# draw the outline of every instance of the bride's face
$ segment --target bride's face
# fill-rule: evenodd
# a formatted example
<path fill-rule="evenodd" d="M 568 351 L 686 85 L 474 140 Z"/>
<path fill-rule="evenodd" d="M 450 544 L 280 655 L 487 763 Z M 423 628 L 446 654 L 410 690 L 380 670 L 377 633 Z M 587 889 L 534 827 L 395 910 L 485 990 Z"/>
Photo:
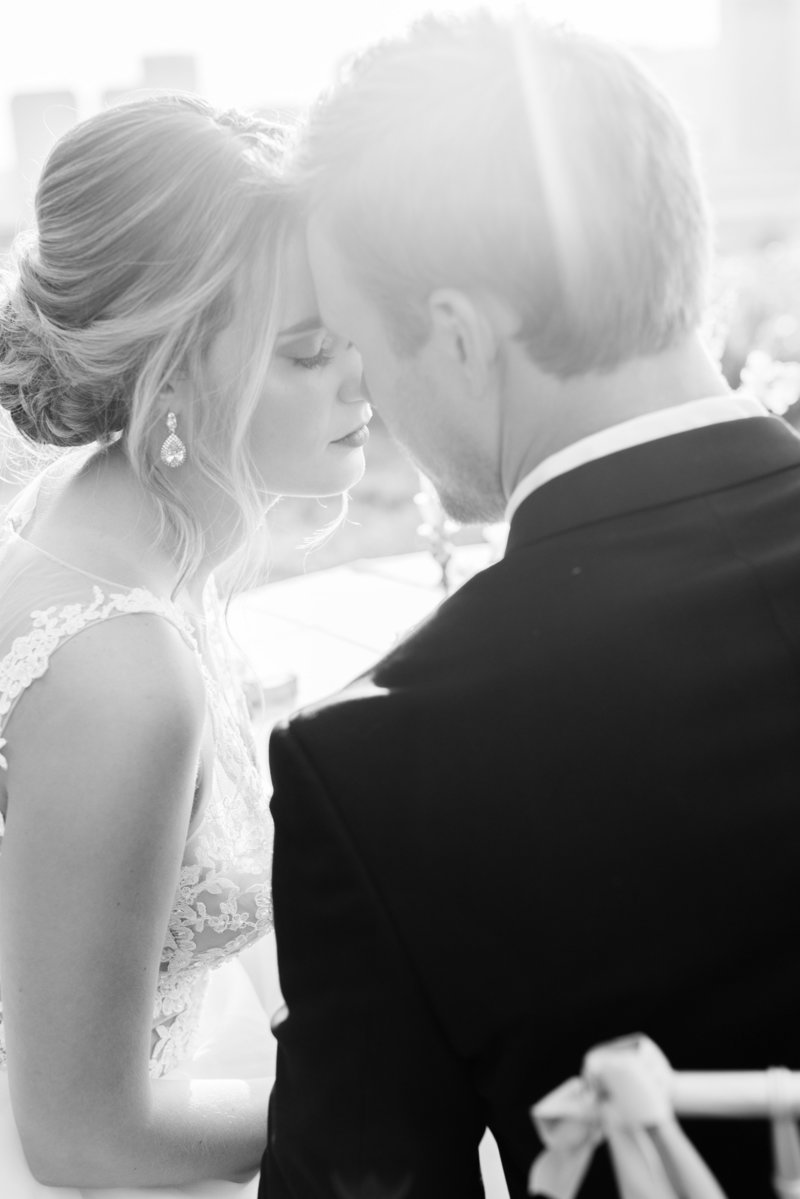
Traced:
<path fill-rule="evenodd" d="M 294 496 L 327 496 L 341 493 L 356 484 L 365 470 L 364 448 L 372 411 L 363 393 L 361 358 L 353 346 L 328 332 L 321 322 L 303 236 L 294 236 L 286 247 L 283 275 L 286 280 L 278 335 L 273 355 L 249 433 L 251 455 L 267 493 Z M 212 370 L 230 370 L 230 344 L 224 332 L 212 351 Z"/>

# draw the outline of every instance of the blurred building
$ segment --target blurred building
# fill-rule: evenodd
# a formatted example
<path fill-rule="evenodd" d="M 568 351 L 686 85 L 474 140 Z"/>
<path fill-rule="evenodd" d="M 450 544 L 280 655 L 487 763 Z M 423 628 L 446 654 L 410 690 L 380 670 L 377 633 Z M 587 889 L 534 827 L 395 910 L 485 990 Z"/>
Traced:
<path fill-rule="evenodd" d="M 682 110 L 694 130 L 717 227 L 717 241 L 722 252 L 753 247 L 800 234 L 800 4 L 795 0 L 720 0 L 720 40 L 716 47 L 664 53 L 643 49 L 637 51 Z"/>
<path fill-rule="evenodd" d="M 126 86 L 107 89 L 102 96 L 103 104 L 107 107 L 122 102 L 143 91 L 158 89 L 170 89 L 191 92 L 199 92 L 199 87 L 196 62 L 192 56 L 186 55 L 161 55 L 142 58 L 140 79 Z"/>
<path fill-rule="evenodd" d="M 716 223 L 718 247 L 724 252 L 754 247 L 800 234 L 800 0 L 720 0 L 720 37 L 717 46 L 664 52 L 639 47 L 636 52 L 673 97 L 694 130 Z M 0 248 L 8 244 L 15 231 L 30 220 L 30 200 L 42 163 L 53 141 L 80 116 L 74 94 L 63 91 L 15 96 L 11 102 L 17 159 L 12 172 L 0 177 Z M 191 56 L 167 55 L 144 58 L 139 79 L 103 92 L 102 104 L 116 103 L 143 89 L 170 87 L 191 91 L 199 90 L 195 60 Z"/>
<path fill-rule="evenodd" d="M 16 169 L 12 181 L 12 201 L 17 211 L 24 210 L 33 194 L 42 163 L 46 157 L 52 144 L 76 122 L 76 99 L 73 93 L 68 91 L 56 92 L 15 95 L 11 101 L 11 108 L 16 164 Z"/>
<path fill-rule="evenodd" d="M 90 113 L 80 111 L 76 95 L 70 91 L 21 93 L 11 97 L 11 111 L 14 140 L 15 161 L 10 171 L 0 172 L 0 249 L 7 248 L 17 231 L 29 224 L 32 217 L 32 201 L 41 168 L 54 142 L 78 121 Z M 166 88 L 194 92 L 199 91 L 196 61 L 191 55 L 160 55 L 143 58 L 139 77 L 124 85 L 105 90 L 100 98 L 101 105 L 107 107 L 148 91 Z"/>

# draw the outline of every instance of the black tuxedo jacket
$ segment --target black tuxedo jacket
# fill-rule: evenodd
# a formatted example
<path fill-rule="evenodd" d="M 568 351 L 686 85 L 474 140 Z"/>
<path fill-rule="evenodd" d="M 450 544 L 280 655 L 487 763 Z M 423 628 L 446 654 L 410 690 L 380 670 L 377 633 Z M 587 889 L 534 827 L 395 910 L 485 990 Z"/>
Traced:
<path fill-rule="evenodd" d="M 643 1030 L 683 1069 L 760 1069 L 777 1063 L 800 1068 L 800 440 L 782 421 L 767 417 L 746 419 L 665 438 L 581 466 L 543 486 L 523 503 L 513 520 L 505 558 L 470 581 L 373 670 L 340 694 L 275 731 L 271 748 L 275 818 L 274 900 L 281 982 L 289 1015 L 277 1025 L 278 1063 L 262 1177 L 262 1198 L 466 1199 L 483 1194 L 476 1149 L 487 1124 L 498 1141 L 513 1199 L 525 1195 L 528 1170 L 540 1146 L 529 1118 L 529 1106 L 580 1068 L 583 1053 L 598 1042 Z M 771 1197 L 768 1125 L 763 1123 L 705 1121 L 685 1126 L 732 1197 Z M 616 1195 L 602 1151 L 591 1168 L 581 1199 Z"/>

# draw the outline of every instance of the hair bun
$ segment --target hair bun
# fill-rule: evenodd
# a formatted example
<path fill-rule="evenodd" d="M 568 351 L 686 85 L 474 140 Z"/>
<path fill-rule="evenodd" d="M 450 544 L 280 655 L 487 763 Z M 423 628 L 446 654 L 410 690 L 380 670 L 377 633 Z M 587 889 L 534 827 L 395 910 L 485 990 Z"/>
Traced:
<path fill-rule="evenodd" d="M 26 279 L 31 277 L 31 262 L 26 256 L 20 262 L 18 278 L 12 280 L 0 305 L 0 406 L 7 411 L 19 432 L 32 442 L 60 447 L 73 447 L 108 438 L 123 428 L 126 420 L 126 405 L 119 399 L 118 386 L 109 388 L 106 381 L 93 378 L 90 366 L 81 355 L 81 342 L 86 336 L 87 330 L 64 328 L 47 319 L 41 307 L 29 297 Z M 34 272 L 37 291 L 45 290 L 44 281 Z"/>

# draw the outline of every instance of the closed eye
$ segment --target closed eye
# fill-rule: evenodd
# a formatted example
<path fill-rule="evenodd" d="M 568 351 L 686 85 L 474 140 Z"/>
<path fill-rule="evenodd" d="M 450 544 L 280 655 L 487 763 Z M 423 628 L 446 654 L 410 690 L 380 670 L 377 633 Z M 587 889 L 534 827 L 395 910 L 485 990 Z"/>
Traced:
<path fill-rule="evenodd" d="M 323 345 L 316 355 L 309 357 L 296 357 L 292 359 L 295 364 L 309 370 L 315 369 L 323 367 L 333 360 L 334 355 L 327 346 Z"/>

